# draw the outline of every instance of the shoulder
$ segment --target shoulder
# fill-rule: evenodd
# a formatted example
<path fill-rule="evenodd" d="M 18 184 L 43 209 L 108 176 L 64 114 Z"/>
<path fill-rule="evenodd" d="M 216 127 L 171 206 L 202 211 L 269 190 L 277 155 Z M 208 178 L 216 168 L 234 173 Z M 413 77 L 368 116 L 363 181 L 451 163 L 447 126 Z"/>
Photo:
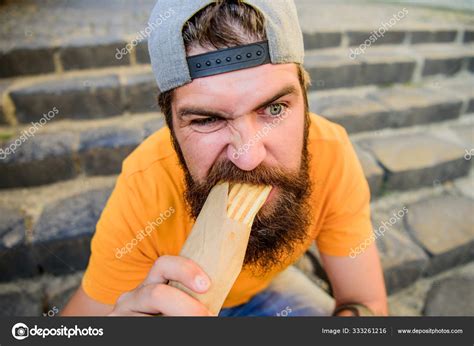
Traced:
<path fill-rule="evenodd" d="M 334 144 L 345 144 L 349 143 L 349 138 L 347 133 L 345 129 L 340 125 L 332 122 L 321 116 L 314 113 L 310 113 L 311 124 L 310 125 L 309 137 L 310 143 L 314 141 L 322 142 L 326 142 Z"/>
<path fill-rule="evenodd" d="M 161 166 L 165 163 L 176 158 L 176 155 L 172 147 L 170 132 L 167 127 L 163 127 L 143 141 L 124 161 L 122 169 L 122 174 L 126 177 L 128 177 L 141 172 L 145 172 L 150 169 L 156 166 Z"/>
<path fill-rule="evenodd" d="M 172 144 L 170 134 L 168 127 L 164 127 L 150 136 L 135 149 L 125 160 L 122 167 L 121 177 L 128 189 L 132 190 L 138 196 L 147 196 L 157 201 L 163 200 L 164 203 L 170 200 L 180 199 L 184 186 L 184 175 L 177 156 Z"/>
<path fill-rule="evenodd" d="M 346 131 L 343 127 L 315 114 L 311 114 L 311 121 L 309 138 L 308 143 L 308 151 L 311 157 L 310 172 L 311 176 L 318 181 L 324 182 L 327 191 L 333 194 L 337 191 L 344 193 L 349 192 L 356 185 L 365 185 L 366 181 L 357 155 Z"/>

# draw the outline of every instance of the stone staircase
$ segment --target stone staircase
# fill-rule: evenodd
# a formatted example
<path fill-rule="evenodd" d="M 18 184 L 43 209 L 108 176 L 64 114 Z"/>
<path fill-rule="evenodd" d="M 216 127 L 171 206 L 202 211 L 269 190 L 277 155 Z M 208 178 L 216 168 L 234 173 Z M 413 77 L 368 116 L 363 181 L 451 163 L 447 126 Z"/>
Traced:
<path fill-rule="evenodd" d="M 156 104 L 156 88 L 151 71 L 145 42 L 141 42 L 120 60 L 114 56 L 143 29 L 153 1 L 84 1 L 70 4 L 62 0 L 40 2 L 29 0 L 20 3 L 8 2 L 0 7 L 0 146 L 15 151 L 0 160 L 0 307 L 3 315 L 37 315 L 62 306 L 78 284 L 89 257 L 89 247 L 95 224 L 112 189 L 123 159 L 148 136 L 165 124 Z M 384 21 L 400 10 L 400 6 L 375 4 L 355 5 L 337 5 L 305 0 L 297 0 L 307 53 L 305 65 L 313 80 L 310 96 L 311 110 L 345 127 L 355 146 L 371 188 L 374 230 L 384 225 L 389 229 L 376 241 L 381 253 L 392 314 L 443 315 L 447 303 L 455 314 L 474 314 L 472 305 L 460 303 L 454 288 L 459 281 L 474 291 L 474 176 L 471 156 L 474 150 L 474 15 L 407 6 L 409 15 L 354 59 L 350 55 Z M 329 290 L 315 249 L 311 249 L 297 265 L 316 282 Z M 36 125 L 33 137 L 17 141 Z M 408 211 L 401 217 L 393 216 L 405 207 Z"/>

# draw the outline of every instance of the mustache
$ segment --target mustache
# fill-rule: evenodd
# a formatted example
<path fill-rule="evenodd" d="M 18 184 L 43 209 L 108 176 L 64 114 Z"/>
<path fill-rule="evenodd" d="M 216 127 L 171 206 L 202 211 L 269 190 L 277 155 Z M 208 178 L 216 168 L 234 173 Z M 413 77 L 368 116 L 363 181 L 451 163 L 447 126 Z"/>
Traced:
<path fill-rule="evenodd" d="M 186 197 L 194 202 L 193 204 L 202 206 L 213 187 L 223 181 L 231 183 L 241 183 L 257 185 L 268 185 L 279 188 L 294 199 L 304 199 L 308 193 L 308 180 L 306 174 L 305 169 L 300 169 L 295 172 L 286 171 L 277 167 L 270 167 L 264 164 L 260 165 L 251 171 L 245 171 L 240 169 L 229 160 L 220 160 L 213 165 L 210 169 L 207 178 L 201 183 L 194 181 L 190 175 L 186 175 L 187 185 Z M 192 216 L 197 218 L 197 208 L 191 208 Z"/>
<path fill-rule="evenodd" d="M 298 180 L 299 176 L 299 172 L 289 172 L 277 167 L 270 167 L 264 164 L 262 164 L 250 171 L 245 171 L 240 169 L 230 161 L 226 160 L 221 160 L 214 164 L 209 171 L 206 181 L 206 184 L 214 186 L 221 181 L 226 181 L 230 183 L 243 183 L 257 185 L 271 185 L 276 187 L 285 188 L 294 185 Z"/>

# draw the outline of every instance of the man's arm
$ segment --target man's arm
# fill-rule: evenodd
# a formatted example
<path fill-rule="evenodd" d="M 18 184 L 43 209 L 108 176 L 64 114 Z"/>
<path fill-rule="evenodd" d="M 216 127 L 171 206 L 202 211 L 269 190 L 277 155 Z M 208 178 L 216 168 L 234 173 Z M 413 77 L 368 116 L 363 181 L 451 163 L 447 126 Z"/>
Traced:
<path fill-rule="evenodd" d="M 375 243 L 373 243 L 362 253 L 354 258 L 347 257 L 331 256 L 321 253 L 321 258 L 325 269 L 327 273 L 332 286 L 337 307 L 344 304 L 351 303 L 357 303 L 365 305 L 369 308 L 377 315 L 387 315 L 388 313 L 386 293 L 382 270 L 378 253 Z M 349 311 L 345 310 L 338 315 L 345 316 L 352 315 Z"/>
<path fill-rule="evenodd" d="M 148 316 L 160 313 L 166 316 L 211 316 L 209 310 L 198 300 L 177 288 L 168 285 L 168 281 L 177 281 L 189 289 L 197 293 L 204 293 L 208 291 L 211 283 L 206 273 L 192 260 L 178 256 L 161 256 L 155 262 L 144 281 L 133 290 L 122 294 L 117 300 L 114 306 L 100 303 L 89 297 L 81 286 L 60 315 L 65 316 Z"/>
<path fill-rule="evenodd" d="M 103 316 L 107 315 L 111 313 L 114 307 L 113 305 L 108 305 L 100 303 L 94 300 L 87 295 L 84 291 L 81 286 L 75 293 L 72 297 L 67 305 L 61 313 L 61 316 Z"/>

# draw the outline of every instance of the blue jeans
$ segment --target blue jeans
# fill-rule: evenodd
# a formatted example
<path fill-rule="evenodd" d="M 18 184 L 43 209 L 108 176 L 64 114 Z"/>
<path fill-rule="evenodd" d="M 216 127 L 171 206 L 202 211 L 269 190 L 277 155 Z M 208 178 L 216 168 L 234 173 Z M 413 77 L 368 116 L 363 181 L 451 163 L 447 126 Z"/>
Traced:
<path fill-rule="evenodd" d="M 268 288 L 256 295 L 246 303 L 235 307 L 222 309 L 219 314 L 219 317 L 260 316 L 286 317 L 299 316 L 328 316 L 332 314 L 335 304 L 334 299 L 310 280 L 297 268 L 291 266 L 278 275 L 271 283 Z"/>

